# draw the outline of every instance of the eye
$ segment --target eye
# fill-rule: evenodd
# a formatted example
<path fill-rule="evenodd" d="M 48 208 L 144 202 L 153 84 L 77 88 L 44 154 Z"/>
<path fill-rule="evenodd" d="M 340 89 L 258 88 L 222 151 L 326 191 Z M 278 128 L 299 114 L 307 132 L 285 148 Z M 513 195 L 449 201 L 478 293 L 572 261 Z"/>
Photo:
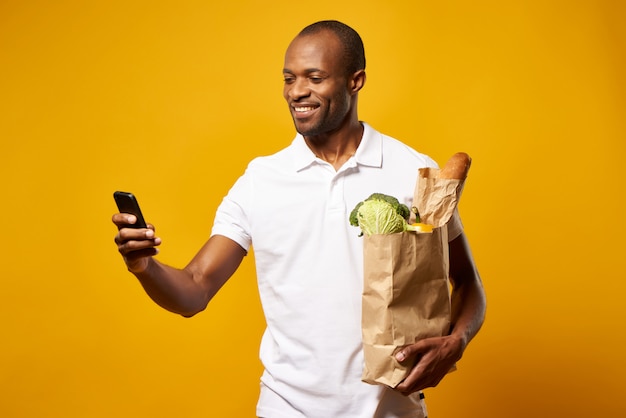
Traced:
<path fill-rule="evenodd" d="M 308 77 L 312 83 L 317 84 L 321 83 L 324 79 L 323 77 L 315 76 Z"/>
<path fill-rule="evenodd" d="M 283 79 L 285 84 L 290 84 L 294 82 L 295 78 L 295 77 L 287 75 L 284 75 Z"/>

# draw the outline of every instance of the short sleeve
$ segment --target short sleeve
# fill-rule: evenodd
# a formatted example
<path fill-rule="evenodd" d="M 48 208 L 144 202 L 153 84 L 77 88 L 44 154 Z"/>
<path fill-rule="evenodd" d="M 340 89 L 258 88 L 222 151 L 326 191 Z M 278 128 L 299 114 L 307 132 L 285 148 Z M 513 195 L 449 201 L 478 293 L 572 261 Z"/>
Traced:
<path fill-rule="evenodd" d="M 217 209 L 211 235 L 219 235 L 224 236 L 234 241 L 241 246 L 244 250 L 248 251 L 251 245 L 251 241 L 249 217 L 246 211 L 249 207 L 250 195 L 250 186 L 248 177 L 244 174 L 236 182 L 222 201 Z"/>

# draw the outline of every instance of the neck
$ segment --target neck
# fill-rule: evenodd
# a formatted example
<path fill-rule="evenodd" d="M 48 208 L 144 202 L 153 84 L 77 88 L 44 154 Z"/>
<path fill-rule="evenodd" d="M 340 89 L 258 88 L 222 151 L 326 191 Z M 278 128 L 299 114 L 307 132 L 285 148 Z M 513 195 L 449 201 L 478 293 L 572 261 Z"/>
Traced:
<path fill-rule="evenodd" d="M 357 122 L 339 131 L 322 135 L 311 137 L 304 137 L 305 141 L 314 154 L 319 158 L 331 164 L 337 170 L 349 159 L 354 155 L 362 139 L 364 129 L 361 123 Z"/>

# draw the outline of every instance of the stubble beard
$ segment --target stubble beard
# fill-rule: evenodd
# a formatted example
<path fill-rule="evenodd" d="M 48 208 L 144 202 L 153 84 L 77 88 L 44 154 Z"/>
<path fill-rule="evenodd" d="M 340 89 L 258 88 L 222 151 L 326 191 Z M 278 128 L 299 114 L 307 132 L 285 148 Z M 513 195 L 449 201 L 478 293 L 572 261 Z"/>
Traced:
<path fill-rule="evenodd" d="M 350 111 L 348 101 L 342 100 L 340 104 L 342 106 L 341 111 L 331 112 L 329 110 L 325 110 L 323 114 L 319 115 L 316 119 L 311 122 L 299 123 L 293 114 L 292 117 L 296 131 L 304 137 L 309 138 L 319 137 L 330 133 L 339 130 L 344 123 L 349 117 Z M 334 117 L 329 117 L 330 115 Z"/>

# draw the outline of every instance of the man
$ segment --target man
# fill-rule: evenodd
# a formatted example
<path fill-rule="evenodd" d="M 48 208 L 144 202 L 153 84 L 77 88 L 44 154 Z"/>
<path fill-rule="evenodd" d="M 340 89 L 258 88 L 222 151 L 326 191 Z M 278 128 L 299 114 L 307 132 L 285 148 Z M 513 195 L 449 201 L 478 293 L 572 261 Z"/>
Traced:
<path fill-rule="evenodd" d="M 148 229 L 127 228 L 136 220 L 131 214 L 114 214 L 113 221 L 119 228 L 116 242 L 129 270 L 136 276 L 152 299 L 166 309 L 189 317 L 203 310 L 214 295 L 236 270 L 250 247 L 254 245 L 259 291 L 268 326 L 261 342 L 260 356 L 265 368 L 257 410 L 259 417 L 426 417 L 421 389 L 436 385 L 459 359 L 470 340 L 478 331 L 484 319 L 485 301 L 483 289 L 458 218 L 449 225 L 450 273 L 453 284 L 453 323 L 450 335 L 422 340 L 401 350 L 396 356 L 399 361 L 418 360 L 408 377 L 394 389 L 364 383 L 360 380 L 363 364 L 360 323 L 362 279 L 362 242 L 357 230 L 349 225 L 349 213 L 356 204 L 374 192 L 389 194 L 409 203 L 414 191 L 417 168 L 436 165 L 431 159 L 380 133 L 357 118 L 357 97 L 365 82 L 365 57 L 360 36 L 346 25 L 335 21 L 324 21 L 308 26 L 291 43 L 286 51 L 284 67 L 284 94 L 298 134 L 290 146 L 272 156 L 253 159 L 242 177 L 234 185 L 218 209 L 211 237 L 183 270 L 167 266 L 152 258 L 161 242 L 151 225 Z"/>

